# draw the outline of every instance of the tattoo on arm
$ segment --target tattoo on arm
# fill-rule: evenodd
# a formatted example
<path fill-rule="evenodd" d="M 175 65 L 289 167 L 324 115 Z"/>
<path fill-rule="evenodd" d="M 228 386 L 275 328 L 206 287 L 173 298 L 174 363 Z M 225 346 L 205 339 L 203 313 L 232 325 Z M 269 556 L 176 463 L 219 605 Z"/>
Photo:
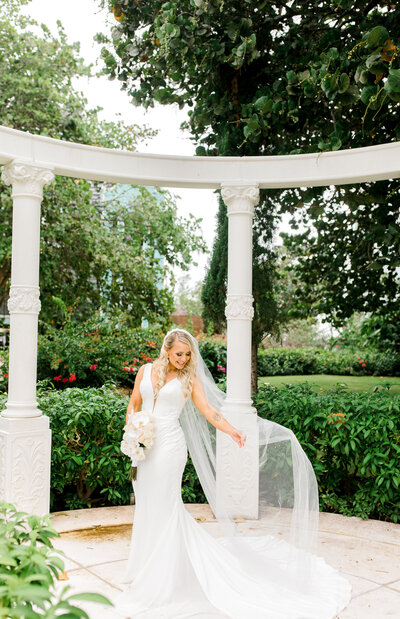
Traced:
<path fill-rule="evenodd" d="M 213 415 L 213 418 L 216 422 L 221 420 L 222 418 L 222 417 L 218 412 Z"/>

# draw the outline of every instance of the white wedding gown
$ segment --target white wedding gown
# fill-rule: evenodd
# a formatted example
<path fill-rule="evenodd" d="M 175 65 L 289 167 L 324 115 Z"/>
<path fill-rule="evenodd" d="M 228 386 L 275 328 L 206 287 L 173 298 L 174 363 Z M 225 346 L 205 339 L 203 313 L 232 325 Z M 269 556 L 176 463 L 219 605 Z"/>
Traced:
<path fill-rule="evenodd" d="M 138 463 L 137 478 L 133 483 L 135 498 L 135 509 L 130 552 L 124 581 L 129 583 L 125 590 L 114 599 L 115 609 L 122 616 L 134 619 L 215 619 L 224 617 L 234 619 L 332 619 L 350 600 L 351 585 L 320 557 L 313 555 L 315 580 L 312 593 L 304 594 L 292 588 L 279 586 L 244 571 L 224 543 L 223 538 L 214 538 L 187 511 L 182 501 L 181 490 L 182 475 L 187 461 L 187 446 L 179 417 L 185 402 L 180 381 L 176 378 L 164 385 L 159 392 L 154 408 L 155 434 L 153 446 L 145 452 L 146 458 Z M 258 545 L 259 553 L 268 553 L 269 558 L 279 563 L 286 543 L 271 536 L 253 538 L 253 543 Z M 153 410 L 153 389 L 151 381 L 151 364 L 147 364 L 140 386 L 144 410 Z"/>

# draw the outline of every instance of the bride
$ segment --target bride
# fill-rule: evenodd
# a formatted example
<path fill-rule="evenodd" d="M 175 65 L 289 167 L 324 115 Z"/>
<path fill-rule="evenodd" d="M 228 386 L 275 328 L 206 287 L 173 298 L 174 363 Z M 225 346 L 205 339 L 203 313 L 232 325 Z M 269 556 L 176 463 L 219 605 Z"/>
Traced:
<path fill-rule="evenodd" d="M 216 455 L 218 441 L 227 441 L 234 458 L 241 458 L 249 448 L 246 435 L 220 414 L 225 395 L 215 384 L 200 354 L 197 342 L 186 330 L 174 329 L 165 336 L 158 360 L 140 367 L 126 412 L 152 411 L 155 419 L 154 445 L 145 451 L 145 458 L 138 463 L 136 479 L 132 480 L 135 497 L 135 508 L 129 557 L 123 581 L 129 585 L 114 600 L 117 613 L 132 619 L 218 619 L 331 619 L 349 603 L 351 589 L 349 582 L 315 553 L 318 521 L 318 492 L 316 478 L 310 462 L 291 430 L 257 416 L 259 470 L 258 493 L 259 501 L 258 520 L 245 520 L 233 512 L 228 492 L 220 492 Z M 188 449 L 209 505 L 217 519 L 210 524 L 199 524 L 187 511 L 182 500 L 181 485 Z"/>

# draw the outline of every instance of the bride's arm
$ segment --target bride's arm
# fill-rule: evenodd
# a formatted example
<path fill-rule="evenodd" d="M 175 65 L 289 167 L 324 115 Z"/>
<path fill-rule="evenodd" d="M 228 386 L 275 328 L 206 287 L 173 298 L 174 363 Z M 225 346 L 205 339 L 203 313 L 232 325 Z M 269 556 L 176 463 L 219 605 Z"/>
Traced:
<path fill-rule="evenodd" d="M 133 389 L 130 398 L 127 409 L 126 416 L 126 423 L 128 419 L 129 412 L 133 409 L 134 412 L 138 412 L 140 410 L 142 403 L 142 399 L 140 391 L 140 384 L 143 376 L 145 365 L 142 365 L 139 369 L 137 373 Z"/>
<path fill-rule="evenodd" d="M 195 377 L 192 394 L 192 399 L 195 406 L 206 418 L 214 427 L 231 436 L 234 441 L 241 447 L 244 445 L 246 438 L 245 434 L 237 429 L 229 423 L 223 415 L 209 404 L 199 379 Z"/>

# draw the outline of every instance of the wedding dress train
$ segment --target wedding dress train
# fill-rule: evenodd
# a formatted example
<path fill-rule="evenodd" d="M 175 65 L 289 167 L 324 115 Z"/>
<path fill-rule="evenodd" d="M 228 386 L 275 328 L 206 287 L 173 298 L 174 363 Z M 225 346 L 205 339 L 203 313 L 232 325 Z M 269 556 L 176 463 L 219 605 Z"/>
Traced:
<path fill-rule="evenodd" d="M 180 381 L 176 378 L 163 385 L 154 405 L 155 429 L 154 444 L 146 452 L 146 458 L 138 463 L 137 478 L 133 483 L 135 498 L 135 509 L 129 558 L 123 582 L 130 584 L 114 600 L 116 610 L 123 617 L 134 619 L 186 619 L 192 617 L 199 619 L 332 619 L 349 602 L 351 589 L 349 582 L 320 557 L 312 554 L 312 582 L 305 593 L 290 580 L 286 586 L 265 578 L 254 569 L 244 569 L 243 564 L 230 550 L 224 538 L 213 537 L 187 511 L 182 500 L 181 491 L 182 476 L 187 460 L 187 446 L 184 433 L 179 421 L 180 414 L 185 402 Z M 271 535 L 245 538 L 259 553 L 278 569 L 289 546 L 286 542 Z M 144 411 L 153 409 L 154 396 L 151 378 L 151 363 L 145 367 L 140 387 Z"/>

